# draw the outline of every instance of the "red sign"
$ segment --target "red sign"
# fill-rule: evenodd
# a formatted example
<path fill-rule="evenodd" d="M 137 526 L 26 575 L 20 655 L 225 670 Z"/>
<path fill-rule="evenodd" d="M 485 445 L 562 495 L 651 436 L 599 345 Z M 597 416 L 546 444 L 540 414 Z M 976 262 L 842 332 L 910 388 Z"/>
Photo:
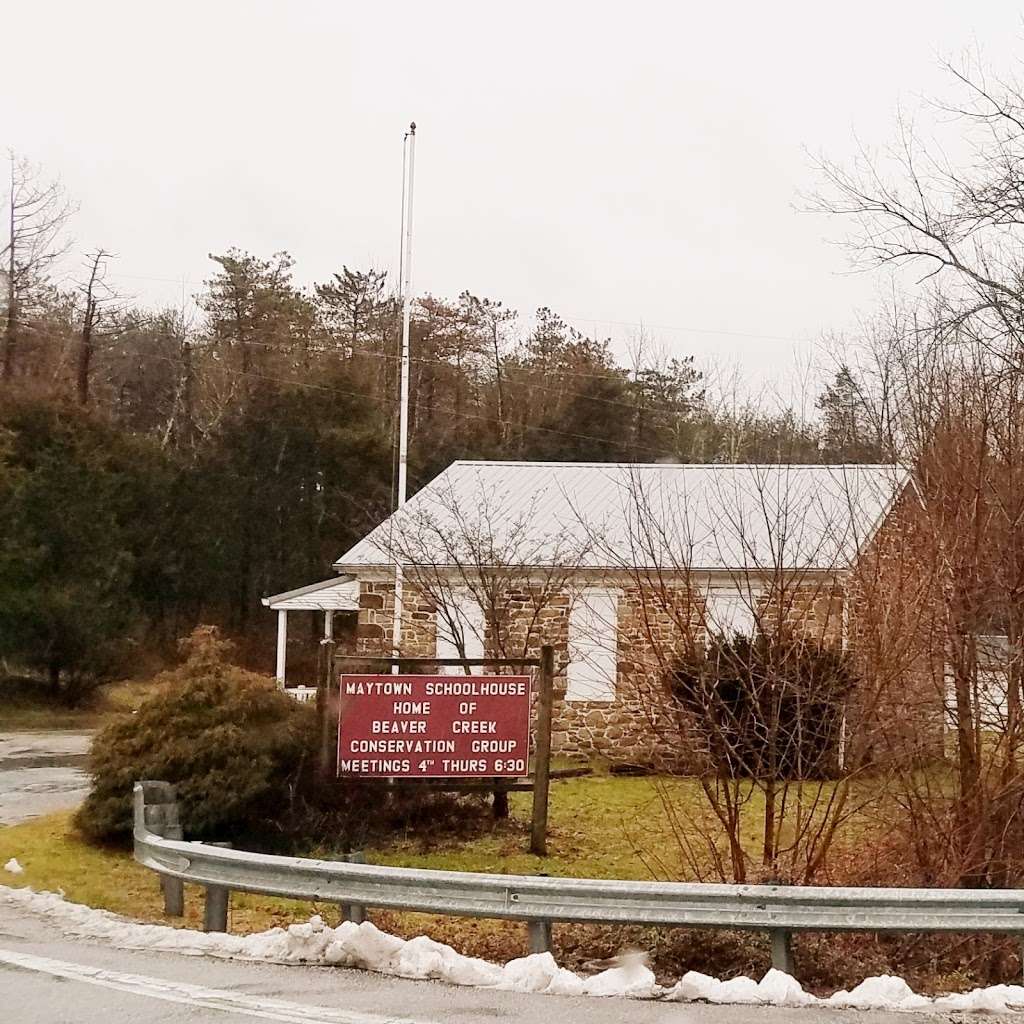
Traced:
<path fill-rule="evenodd" d="M 339 776 L 420 778 L 519 777 L 527 775 L 529 747 L 530 679 L 523 676 L 414 675 L 345 675 L 340 676 Z"/>

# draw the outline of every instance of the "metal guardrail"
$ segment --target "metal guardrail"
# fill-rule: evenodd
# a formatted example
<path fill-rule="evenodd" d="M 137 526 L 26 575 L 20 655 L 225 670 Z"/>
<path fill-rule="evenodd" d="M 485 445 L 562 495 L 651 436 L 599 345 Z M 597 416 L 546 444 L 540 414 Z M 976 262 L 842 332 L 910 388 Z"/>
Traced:
<path fill-rule="evenodd" d="M 550 949 L 551 922 L 603 923 L 700 928 L 708 927 L 766 931 L 770 934 L 773 966 L 792 974 L 790 935 L 793 931 L 943 932 L 1024 933 L 1024 890 L 980 890 L 742 885 L 623 881 L 424 870 L 258 854 L 208 844 L 182 841 L 173 787 L 164 782 L 138 782 L 134 794 L 134 859 L 163 876 L 167 912 L 181 914 L 180 883 L 189 882 L 207 887 L 205 925 L 208 930 L 226 931 L 228 896 L 233 891 L 340 903 L 350 919 L 361 920 L 365 907 L 527 921 L 532 952 Z"/>

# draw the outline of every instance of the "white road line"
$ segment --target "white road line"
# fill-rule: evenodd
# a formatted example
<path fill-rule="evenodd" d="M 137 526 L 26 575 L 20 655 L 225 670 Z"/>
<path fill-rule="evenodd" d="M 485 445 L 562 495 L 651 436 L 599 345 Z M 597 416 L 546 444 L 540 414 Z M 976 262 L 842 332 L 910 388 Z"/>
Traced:
<path fill-rule="evenodd" d="M 112 971 L 82 964 L 0 949 L 0 964 L 164 1001 L 293 1024 L 432 1024 L 394 1016 L 339 1010 L 271 999 L 262 999 L 227 990 L 208 988 L 192 984 Z"/>

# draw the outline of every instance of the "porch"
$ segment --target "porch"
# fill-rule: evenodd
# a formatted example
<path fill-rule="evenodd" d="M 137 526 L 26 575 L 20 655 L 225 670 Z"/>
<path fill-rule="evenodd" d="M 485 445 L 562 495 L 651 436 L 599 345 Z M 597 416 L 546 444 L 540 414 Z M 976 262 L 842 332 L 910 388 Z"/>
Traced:
<path fill-rule="evenodd" d="M 353 576 L 346 574 L 261 599 L 264 606 L 277 613 L 277 633 L 275 675 L 278 686 L 299 700 L 313 700 L 324 670 L 323 653 L 328 644 L 335 642 L 339 624 L 335 619 L 339 615 L 347 633 L 354 633 L 359 606 L 359 583 Z M 293 639 L 293 650 L 298 647 L 299 672 L 290 681 L 288 675 L 289 613 L 312 612 L 318 621 L 322 617 L 322 637 L 319 641 L 314 655 L 309 657 L 309 641 Z"/>

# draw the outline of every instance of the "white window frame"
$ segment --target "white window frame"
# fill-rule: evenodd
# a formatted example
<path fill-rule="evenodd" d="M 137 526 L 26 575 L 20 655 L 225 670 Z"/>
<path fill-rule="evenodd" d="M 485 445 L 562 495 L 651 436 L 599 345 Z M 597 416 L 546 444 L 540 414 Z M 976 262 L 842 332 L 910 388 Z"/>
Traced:
<path fill-rule="evenodd" d="M 583 589 L 577 596 L 570 609 L 568 625 L 568 656 L 566 702 L 613 703 L 617 698 L 618 662 L 618 590 L 595 587 Z"/>
<path fill-rule="evenodd" d="M 737 586 L 712 586 L 706 591 L 704 617 L 707 636 L 725 636 L 728 640 L 737 634 L 749 637 L 757 636 L 759 626 L 756 611 L 760 594 L 759 590 L 746 590 Z"/>
<path fill-rule="evenodd" d="M 449 619 L 454 619 L 462 636 L 466 658 L 484 658 L 485 618 L 483 609 L 473 593 L 467 588 L 457 588 L 450 593 L 450 604 L 446 604 L 449 614 L 438 607 L 435 623 L 435 656 L 439 658 L 458 658 L 463 656 L 453 633 Z M 444 666 L 437 669 L 440 674 L 464 675 L 464 669 L 457 666 Z M 471 674 L 480 675 L 483 670 L 483 666 L 473 666 L 470 670 Z"/>

